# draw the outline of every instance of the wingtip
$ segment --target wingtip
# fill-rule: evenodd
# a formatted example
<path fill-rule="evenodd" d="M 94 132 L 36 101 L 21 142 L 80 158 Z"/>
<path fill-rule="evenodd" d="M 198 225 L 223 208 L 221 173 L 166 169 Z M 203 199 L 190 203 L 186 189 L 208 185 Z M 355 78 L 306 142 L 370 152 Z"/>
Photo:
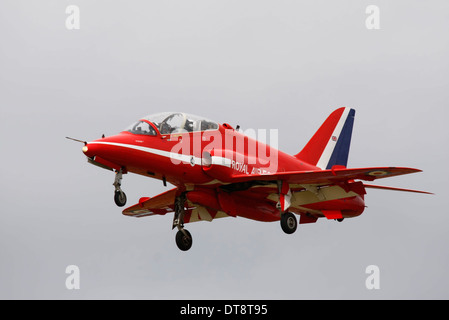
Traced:
<path fill-rule="evenodd" d="M 402 170 L 407 171 L 407 173 L 416 173 L 423 172 L 423 170 L 415 168 L 405 167 L 390 167 L 391 169 Z"/>

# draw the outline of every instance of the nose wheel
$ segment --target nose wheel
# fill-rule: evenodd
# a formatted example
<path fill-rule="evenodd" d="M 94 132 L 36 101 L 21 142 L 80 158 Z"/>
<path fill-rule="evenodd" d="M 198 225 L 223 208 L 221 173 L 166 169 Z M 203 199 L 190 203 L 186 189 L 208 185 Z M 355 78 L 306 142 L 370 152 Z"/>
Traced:
<path fill-rule="evenodd" d="M 117 189 L 114 194 L 114 201 L 117 206 L 122 207 L 126 204 L 127 198 L 125 193 L 121 190 L 117 191 Z"/>
<path fill-rule="evenodd" d="M 121 186 L 122 175 L 123 173 L 121 168 L 120 170 L 116 172 L 115 179 L 113 184 L 115 188 L 114 197 L 114 202 L 115 202 L 117 206 L 122 207 L 126 204 L 127 199 L 126 194 L 122 191 Z"/>

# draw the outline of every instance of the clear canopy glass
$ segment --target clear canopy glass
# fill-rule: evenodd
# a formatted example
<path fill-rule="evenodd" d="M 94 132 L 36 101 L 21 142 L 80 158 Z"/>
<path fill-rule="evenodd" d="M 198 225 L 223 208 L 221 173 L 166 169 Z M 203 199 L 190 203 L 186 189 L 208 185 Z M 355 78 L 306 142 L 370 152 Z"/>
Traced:
<path fill-rule="evenodd" d="M 147 123 L 151 121 L 161 134 L 168 134 L 190 132 L 212 130 L 217 130 L 219 125 L 215 122 L 202 117 L 180 112 L 165 112 L 146 116 L 126 129 L 126 131 L 137 134 L 157 135 L 154 129 Z"/>

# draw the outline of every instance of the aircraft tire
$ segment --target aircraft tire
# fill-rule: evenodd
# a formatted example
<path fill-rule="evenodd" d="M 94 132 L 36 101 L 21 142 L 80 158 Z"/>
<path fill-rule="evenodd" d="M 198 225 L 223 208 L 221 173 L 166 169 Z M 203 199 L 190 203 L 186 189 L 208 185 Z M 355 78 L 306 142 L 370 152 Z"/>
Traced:
<path fill-rule="evenodd" d="M 295 232 L 297 228 L 298 222 L 297 224 L 297 220 L 294 214 L 290 212 L 286 212 L 281 215 L 281 219 L 280 221 L 282 230 L 287 234 L 291 234 Z"/>
<path fill-rule="evenodd" d="M 182 232 L 180 229 L 177 233 L 175 238 L 176 242 L 177 245 L 180 250 L 185 251 L 189 250 L 191 248 L 193 241 L 192 237 L 189 231 L 185 229 L 184 228 Z"/>
<path fill-rule="evenodd" d="M 115 202 L 117 206 L 122 207 L 126 204 L 127 199 L 126 194 L 122 191 L 115 191 L 114 198 L 114 202 Z"/>

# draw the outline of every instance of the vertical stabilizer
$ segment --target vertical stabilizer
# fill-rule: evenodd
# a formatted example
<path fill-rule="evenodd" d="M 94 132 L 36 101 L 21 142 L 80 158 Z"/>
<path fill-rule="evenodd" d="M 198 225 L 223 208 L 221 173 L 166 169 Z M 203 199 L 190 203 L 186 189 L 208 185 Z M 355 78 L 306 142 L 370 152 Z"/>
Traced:
<path fill-rule="evenodd" d="M 329 116 L 302 150 L 295 157 L 310 164 L 314 165 L 322 169 L 330 169 L 335 165 L 347 166 L 349 152 L 355 113 L 354 109 L 344 107 L 336 110 L 332 113 Z"/>

